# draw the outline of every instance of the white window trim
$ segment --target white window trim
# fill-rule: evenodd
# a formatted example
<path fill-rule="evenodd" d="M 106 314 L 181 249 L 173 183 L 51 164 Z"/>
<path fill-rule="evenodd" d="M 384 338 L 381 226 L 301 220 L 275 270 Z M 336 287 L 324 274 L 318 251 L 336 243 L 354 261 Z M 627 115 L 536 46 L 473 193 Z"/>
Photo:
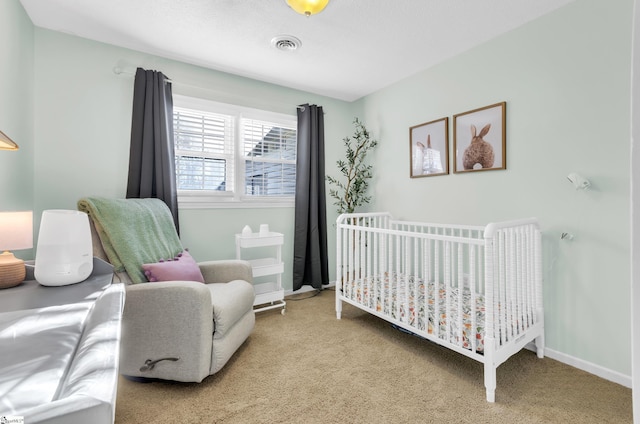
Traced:
<path fill-rule="evenodd" d="M 236 150 L 234 167 L 235 171 L 233 192 L 223 192 L 188 190 L 178 190 L 178 203 L 180 208 L 187 209 L 232 208 L 271 208 L 294 207 L 295 203 L 294 196 L 288 197 L 256 197 L 243 195 L 244 189 L 243 184 L 245 179 L 236 177 L 244 174 L 245 170 L 242 148 L 242 143 L 235 141 L 234 146 Z M 245 118 L 279 123 L 296 128 L 297 124 L 297 116 L 228 104 L 197 98 L 174 94 L 173 99 L 174 106 L 185 108 L 232 115 L 236 115 L 235 130 L 236 137 L 240 136 L 241 119 Z"/>

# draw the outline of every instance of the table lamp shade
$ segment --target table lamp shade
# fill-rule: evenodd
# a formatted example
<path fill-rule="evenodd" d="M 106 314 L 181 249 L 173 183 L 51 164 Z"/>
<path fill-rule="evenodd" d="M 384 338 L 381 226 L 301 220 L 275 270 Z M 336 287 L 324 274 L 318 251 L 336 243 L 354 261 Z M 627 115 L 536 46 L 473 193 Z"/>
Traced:
<path fill-rule="evenodd" d="M 0 212 L 0 288 L 7 288 L 15 286 L 24 280 L 26 272 L 23 260 L 16 258 L 10 250 L 28 249 L 33 247 L 33 236 L 32 211 L 20 211 L 18 212 Z"/>
<path fill-rule="evenodd" d="M 33 236 L 32 215 L 32 211 L 21 211 L 17 212 L 0 212 L 0 251 L 11 250 L 29 249 L 33 247 Z"/>

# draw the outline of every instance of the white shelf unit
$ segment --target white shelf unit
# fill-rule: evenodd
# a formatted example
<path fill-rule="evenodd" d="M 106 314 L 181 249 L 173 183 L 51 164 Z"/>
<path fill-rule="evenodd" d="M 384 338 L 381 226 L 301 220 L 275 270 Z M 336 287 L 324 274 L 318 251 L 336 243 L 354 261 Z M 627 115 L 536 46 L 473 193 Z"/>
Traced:
<path fill-rule="evenodd" d="M 281 279 L 284 268 L 284 264 L 282 260 L 281 248 L 284 242 L 284 237 L 282 233 L 270 232 L 265 234 L 258 233 L 244 234 L 236 234 L 236 259 L 242 259 L 241 250 L 245 249 L 263 247 L 273 247 L 275 255 L 275 257 L 271 257 L 247 260 L 251 263 L 254 277 L 275 276 L 275 281 L 258 284 L 254 284 L 254 288 L 256 296 L 254 302 L 254 312 L 262 311 L 277 308 L 282 308 L 282 314 L 285 315 L 286 305 L 284 298 L 284 292 Z"/>

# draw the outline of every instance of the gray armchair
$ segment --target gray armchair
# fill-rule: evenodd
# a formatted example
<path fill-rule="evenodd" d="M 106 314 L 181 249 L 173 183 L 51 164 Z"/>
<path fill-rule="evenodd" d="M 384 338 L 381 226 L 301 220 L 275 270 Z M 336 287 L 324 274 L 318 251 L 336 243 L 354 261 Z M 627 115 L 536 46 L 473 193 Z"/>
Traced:
<path fill-rule="evenodd" d="M 91 198 L 81 200 L 77 207 L 89 214 L 94 247 L 94 256 L 107 260 L 117 269 L 117 278 L 127 285 L 122 323 L 122 338 L 120 364 L 120 373 L 131 377 L 154 378 L 188 382 L 198 382 L 220 370 L 249 336 L 255 325 L 253 305 L 255 295 L 252 284 L 252 269 L 248 262 L 236 260 L 210 261 L 198 263 L 205 283 L 190 281 L 168 281 L 132 284 L 132 275 L 139 273 L 129 264 L 122 269 L 117 266 L 118 258 L 114 258 L 115 244 L 106 230 L 110 224 L 104 216 L 105 203 L 109 214 L 113 214 L 111 200 Z M 123 205 L 126 210 L 117 212 L 141 218 L 140 214 L 150 213 L 154 222 L 164 226 L 161 233 L 169 226 L 175 231 L 168 208 L 158 199 L 115 199 L 116 209 Z M 138 236 L 129 234 L 135 223 L 127 222 L 127 239 L 137 236 L 147 239 L 155 236 L 145 227 Z M 127 211 L 131 203 L 146 205 L 143 210 Z M 112 222 L 123 222 L 121 218 L 115 218 Z M 154 257 L 151 261 L 157 261 L 163 257 Z"/>

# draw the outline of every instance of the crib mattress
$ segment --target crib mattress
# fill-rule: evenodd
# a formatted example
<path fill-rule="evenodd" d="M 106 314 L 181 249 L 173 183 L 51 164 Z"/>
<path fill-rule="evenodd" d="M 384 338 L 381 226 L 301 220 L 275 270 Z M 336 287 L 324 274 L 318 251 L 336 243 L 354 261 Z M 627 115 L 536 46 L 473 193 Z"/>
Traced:
<path fill-rule="evenodd" d="M 475 308 L 473 307 L 471 290 L 466 286 L 462 291 L 462 299 L 460 299 L 460 290 L 455 287 L 446 288 L 444 284 L 438 284 L 438 295 L 436 300 L 434 282 L 425 283 L 423 279 L 414 276 L 390 275 L 386 273 L 380 277 L 372 277 L 359 280 L 353 280 L 343 283 L 343 289 L 349 298 L 365 306 L 419 330 L 456 344 L 462 339 L 461 346 L 467 349 L 473 349 L 472 340 L 475 340 L 475 348 L 477 352 L 484 352 L 485 297 L 481 294 L 475 293 Z M 462 307 L 462 330 L 458 316 L 460 302 Z M 475 310 L 475 324 L 473 320 L 472 310 Z M 449 303 L 449 309 L 447 314 L 447 296 Z"/>

